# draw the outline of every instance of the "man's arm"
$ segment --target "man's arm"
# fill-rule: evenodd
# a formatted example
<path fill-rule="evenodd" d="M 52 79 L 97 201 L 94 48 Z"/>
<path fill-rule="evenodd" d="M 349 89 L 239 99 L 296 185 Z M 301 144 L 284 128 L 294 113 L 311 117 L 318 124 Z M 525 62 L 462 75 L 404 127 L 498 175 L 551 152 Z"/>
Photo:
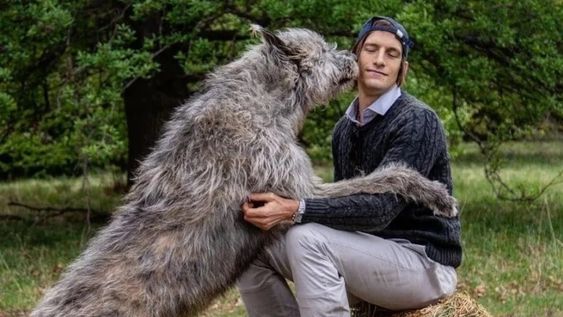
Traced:
<path fill-rule="evenodd" d="M 300 201 L 284 198 L 272 193 L 254 193 L 249 196 L 248 201 L 243 204 L 241 208 L 244 215 L 244 219 L 263 230 L 268 230 L 280 223 L 291 221 L 298 210 Z M 260 202 L 260 206 L 256 205 Z"/>
<path fill-rule="evenodd" d="M 389 192 L 388 194 L 359 194 L 335 198 L 311 198 L 305 199 L 305 211 L 302 216 L 301 222 L 315 222 L 343 230 L 378 231 L 386 227 L 405 207 L 407 203 L 403 198 Z M 404 124 L 392 134 L 393 140 L 381 164 L 383 166 L 392 163 L 402 163 L 418 171 L 423 175 L 427 176 L 435 162 L 438 154 L 444 149 L 446 142 L 445 136 L 439 120 L 435 114 L 429 110 L 412 114 L 412 117 L 407 120 L 409 124 Z M 292 216 L 297 210 L 299 205 L 299 201 L 283 198 L 270 193 L 257 196 L 252 199 L 265 204 L 257 209 L 248 204 L 243 205 L 246 220 L 266 230 L 283 221 L 291 220 Z"/>
<path fill-rule="evenodd" d="M 311 198 L 305 199 L 306 208 L 302 218 L 302 222 L 316 222 L 340 229 L 345 230 L 378 231 L 384 229 L 408 204 L 403 198 L 390 193 L 386 194 L 360 194 L 335 198 Z M 408 124 L 403 124 L 400 128 L 393 132 L 391 144 L 379 166 L 385 166 L 391 163 L 402 163 L 426 176 L 428 176 L 440 152 L 446 149 L 446 139 L 442 126 L 436 114 L 429 110 L 410 113 L 410 118 L 404 118 Z"/>

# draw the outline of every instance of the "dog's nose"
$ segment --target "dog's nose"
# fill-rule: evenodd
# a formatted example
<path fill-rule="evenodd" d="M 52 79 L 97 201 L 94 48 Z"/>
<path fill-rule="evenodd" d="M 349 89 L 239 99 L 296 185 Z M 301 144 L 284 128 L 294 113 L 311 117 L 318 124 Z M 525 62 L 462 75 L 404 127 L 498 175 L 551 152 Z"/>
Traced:
<path fill-rule="evenodd" d="M 345 50 L 341 51 L 341 53 L 345 55 L 345 56 L 350 58 L 354 60 L 355 61 L 357 61 L 357 56 L 353 52 Z"/>

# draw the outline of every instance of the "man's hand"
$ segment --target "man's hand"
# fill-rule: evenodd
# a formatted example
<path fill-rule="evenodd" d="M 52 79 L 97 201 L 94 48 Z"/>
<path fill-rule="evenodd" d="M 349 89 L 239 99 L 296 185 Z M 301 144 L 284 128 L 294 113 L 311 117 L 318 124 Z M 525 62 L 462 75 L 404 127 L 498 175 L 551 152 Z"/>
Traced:
<path fill-rule="evenodd" d="M 249 201 L 242 205 L 242 211 L 244 215 L 244 219 L 254 225 L 263 230 L 269 230 L 276 225 L 285 221 L 291 221 L 293 214 L 299 209 L 299 202 L 295 200 L 284 198 L 272 193 L 254 193 L 249 196 Z"/>

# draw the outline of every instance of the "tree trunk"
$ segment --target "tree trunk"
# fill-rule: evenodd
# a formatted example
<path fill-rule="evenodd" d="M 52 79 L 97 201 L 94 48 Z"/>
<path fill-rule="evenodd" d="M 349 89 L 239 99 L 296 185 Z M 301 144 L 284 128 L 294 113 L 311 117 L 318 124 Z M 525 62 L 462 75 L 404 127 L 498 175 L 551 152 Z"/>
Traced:
<path fill-rule="evenodd" d="M 157 60 L 160 65 L 160 72 L 148 79 L 138 79 L 123 92 L 129 145 L 128 146 L 128 184 L 132 184 L 132 178 L 140 162 L 150 151 L 162 132 L 163 123 L 169 119 L 174 108 L 180 105 L 188 98 L 187 79 L 180 65 L 174 58 L 175 51 L 170 49 L 158 56 Z"/>

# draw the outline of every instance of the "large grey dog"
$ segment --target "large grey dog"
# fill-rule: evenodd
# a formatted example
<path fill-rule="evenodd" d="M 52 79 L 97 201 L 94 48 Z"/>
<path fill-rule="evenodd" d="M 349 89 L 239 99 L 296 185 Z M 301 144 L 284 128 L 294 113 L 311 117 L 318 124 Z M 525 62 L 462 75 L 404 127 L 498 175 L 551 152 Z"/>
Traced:
<path fill-rule="evenodd" d="M 450 217 L 456 214 L 455 201 L 441 184 L 429 181 L 415 172 L 400 166 L 388 166 L 363 177 L 332 184 L 320 184 L 315 176 L 309 159 L 296 140 L 306 115 L 314 105 L 323 104 L 343 90 L 351 88 L 358 72 L 357 65 L 352 54 L 328 46 L 319 34 L 303 29 L 288 29 L 275 34 L 256 26 L 254 30 L 262 36 L 262 43 L 253 47 L 239 59 L 218 69 L 208 77 L 201 92 L 179 108 L 165 127 L 163 136 L 139 168 L 136 181 L 110 224 L 99 232 L 79 258 L 68 268 L 58 283 L 48 291 L 31 316 L 90 317 L 98 316 L 147 317 L 192 316 L 204 309 L 214 298 L 229 288 L 261 250 L 284 230 L 283 226 L 267 232 L 261 231 L 242 220 L 240 207 L 250 193 L 270 191 L 292 198 L 338 196 L 362 192 L 370 193 L 391 192 L 430 207 L 437 213 Z"/>

